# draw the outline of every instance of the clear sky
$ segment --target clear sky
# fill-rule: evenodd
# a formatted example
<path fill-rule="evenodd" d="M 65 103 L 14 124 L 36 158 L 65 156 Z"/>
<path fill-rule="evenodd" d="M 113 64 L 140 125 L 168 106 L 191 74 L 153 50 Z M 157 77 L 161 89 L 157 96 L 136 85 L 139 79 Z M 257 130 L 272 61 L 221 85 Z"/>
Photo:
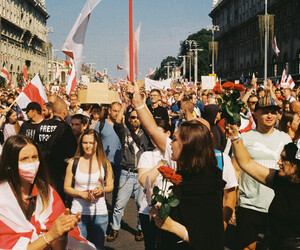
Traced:
<path fill-rule="evenodd" d="M 211 24 L 211 19 L 208 15 L 212 9 L 212 0 L 133 0 L 133 27 L 134 32 L 141 21 L 139 64 L 141 77 L 145 77 L 149 68 L 154 69 L 160 66 L 161 61 L 168 55 L 176 57 L 179 53 L 180 41 L 185 40 L 189 34 L 194 33 Z M 128 36 L 128 0 L 102 0 L 97 6 L 92 13 L 86 34 L 83 55 L 83 63 L 95 63 L 93 66 L 101 73 L 105 67 L 113 78 L 126 76 L 125 71 L 117 71 L 116 65 L 124 66 L 123 61 L 123 54 L 129 40 Z M 49 33 L 48 38 L 53 44 L 53 48 L 60 51 L 53 54 L 58 58 L 65 59 L 64 55 L 61 51 L 64 42 L 73 25 L 85 3 L 85 0 L 46 0 L 46 7 L 50 17 L 47 21 L 47 26 L 53 28 L 53 33 Z"/>

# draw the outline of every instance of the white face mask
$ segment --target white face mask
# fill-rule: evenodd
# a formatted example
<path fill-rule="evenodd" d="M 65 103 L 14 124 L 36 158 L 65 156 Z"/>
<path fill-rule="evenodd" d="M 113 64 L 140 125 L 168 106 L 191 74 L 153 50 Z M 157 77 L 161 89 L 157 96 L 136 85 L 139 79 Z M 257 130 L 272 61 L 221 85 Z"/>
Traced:
<path fill-rule="evenodd" d="M 31 163 L 21 164 L 19 166 L 19 174 L 22 179 L 32 184 L 33 184 L 35 178 L 38 171 L 40 162 L 38 161 L 36 161 Z"/>

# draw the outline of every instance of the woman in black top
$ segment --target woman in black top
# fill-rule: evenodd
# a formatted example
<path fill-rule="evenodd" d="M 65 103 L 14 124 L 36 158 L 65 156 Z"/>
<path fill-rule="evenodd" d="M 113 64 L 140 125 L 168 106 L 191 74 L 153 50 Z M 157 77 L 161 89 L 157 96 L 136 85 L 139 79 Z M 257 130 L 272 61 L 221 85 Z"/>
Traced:
<path fill-rule="evenodd" d="M 279 170 L 270 169 L 259 164 L 252 160 L 249 155 L 238 135 L 237 127 L 229 125 L 227 128 L 232 139 L 235 157 L 240 167 L 249 175 L 261 183 L 275 190 L 275 196 L 269 208 L 269 217 L 271 237 L 270 238 L 270 249 L 275 250 L 283 250 L 300 249 L 300 141 L 296 144 L 290 143 L 286 145 L 281 153 L 281 157 L 278 162 Z"/>

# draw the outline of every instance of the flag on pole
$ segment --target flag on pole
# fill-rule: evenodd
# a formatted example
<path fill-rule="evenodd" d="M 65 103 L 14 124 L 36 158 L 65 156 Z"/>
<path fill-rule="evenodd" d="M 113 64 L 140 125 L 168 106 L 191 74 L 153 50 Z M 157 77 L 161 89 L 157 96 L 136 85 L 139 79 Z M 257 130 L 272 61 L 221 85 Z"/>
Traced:
<path fill-rule="evenodd" d="M 150 74 L 146 75 L 147 78 L 149 78 L 155 74 L 156 72 L 156 70 L 152 71 Z"/>
<path fill-rule="evenodd" d="M 272 43 L 272 47 L 277 56 L 279 55 L 280 51 L 277 45 L 276 38 L 276 37 L 275 35 Z"/>
<path fill-rule="evenodd" d="M 282 84 L 284 84 L 286 82 L 287 78 L 287 74 L 285 69 L 284 69 L 282 74 L 281 83 Z"/>
<path fill-rule="evenodd" d="M 55 75 L 55 79 L 59 78 L 60 76 L 60 71 L 58 63 L 56 63 Z"/>
<path fill-rule="evenodd" d="M 289 75 L 286 82 L 288 87 L 289 88 L 293 89 L 295 85 L 295 84 L 292 77 L 290 76 L 292 75 Z"/>
<path fill-rule="evenodd" d="M 141 22 L 138 27 L 133 36 L 133 65 L 135 73 L 135 76 L 137 76 L 140 74 L 139 71 L 138 62 L 139 44 L 139 38 L 140 34 Z M 126 71 L 129 73 L 130 68 L 129 55 L 129 44 L 128 44 L 125 50 L 123 55 L 123 59 Z M 129 77 L 128 78 L 129 80 Z"/>
<path fill-rule="evenodd" d="M 80 68 L 82 56 L 82 52 L 84 43 L 85 35 L 90 15 L 92 11 L 98 4 L 101 0 L 87 0 L 73 27 L 72 28 L 63 46 L 62 51 L 75 61 L 76 68 L 78 69 L 77 75 L 79 76 L 80 74 Z"/>
<path fill-rule="evenodd" d="M 66 92 L 68 96 L 76 87 L 76 70 L 75 65 L 73 60 L 71 58 L 70 64 L 71 68 L 69 73 L 68 74 L 66 86 Z"/>
<path fill-rule="evenodd" d="M 27 72 L 27 67 L 25 64 L 23 67 L 23 77 L 24 83 L 26 83 L 28 79 Z"/>
<path fill-rule="evenodd" d="M 34 78 L 29 82 L 23 90 L 21 94 L 16 98 L 16 101 L 21 109 L 26 108 L 29 103 L 31 102 L 35 102 L 40 103 L 41 107 L 47 102 L 48 102 L 46 93 L 43 85 L 38 74 L 36 74 Z"/>
<path fill-rule="evenodd" d="M 7 82 L 11 81 L 10 80 L 9 73 L 6 67 L 4 66 L 0 73 L 0 76 L 6 79 Z"/>
<path fill-rule="evenodd" d="M 117 70 L 124 70 L 125 68 L 121 66 L 117 65 Z"/>

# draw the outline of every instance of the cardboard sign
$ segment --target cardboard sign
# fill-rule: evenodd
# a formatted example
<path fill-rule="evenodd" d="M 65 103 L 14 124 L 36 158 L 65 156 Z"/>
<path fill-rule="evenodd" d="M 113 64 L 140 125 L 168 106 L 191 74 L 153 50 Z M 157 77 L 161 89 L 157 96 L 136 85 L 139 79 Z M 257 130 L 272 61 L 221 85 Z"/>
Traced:
<path fill-rule="evenodd" d="M 208 89 L 213 89 L 215 85 L 215 77 L 213 76 L 201 76 L 202 86 L 203 90 Z"/>
<path fill-rule="evenodd" d="M 118 101 L 118 96 L 117 91 L 109 90 L 108 88 L 108 84 L 106 83 L 102 83 L 94 82 L 92 83 L 88 83 L 88 85 L 87 89 L 81 90 L 78 91 L 78 97 L 80 102 L 83 103 L 92 103 L 105 104 L 109 104 L 115 101 Z"/>

